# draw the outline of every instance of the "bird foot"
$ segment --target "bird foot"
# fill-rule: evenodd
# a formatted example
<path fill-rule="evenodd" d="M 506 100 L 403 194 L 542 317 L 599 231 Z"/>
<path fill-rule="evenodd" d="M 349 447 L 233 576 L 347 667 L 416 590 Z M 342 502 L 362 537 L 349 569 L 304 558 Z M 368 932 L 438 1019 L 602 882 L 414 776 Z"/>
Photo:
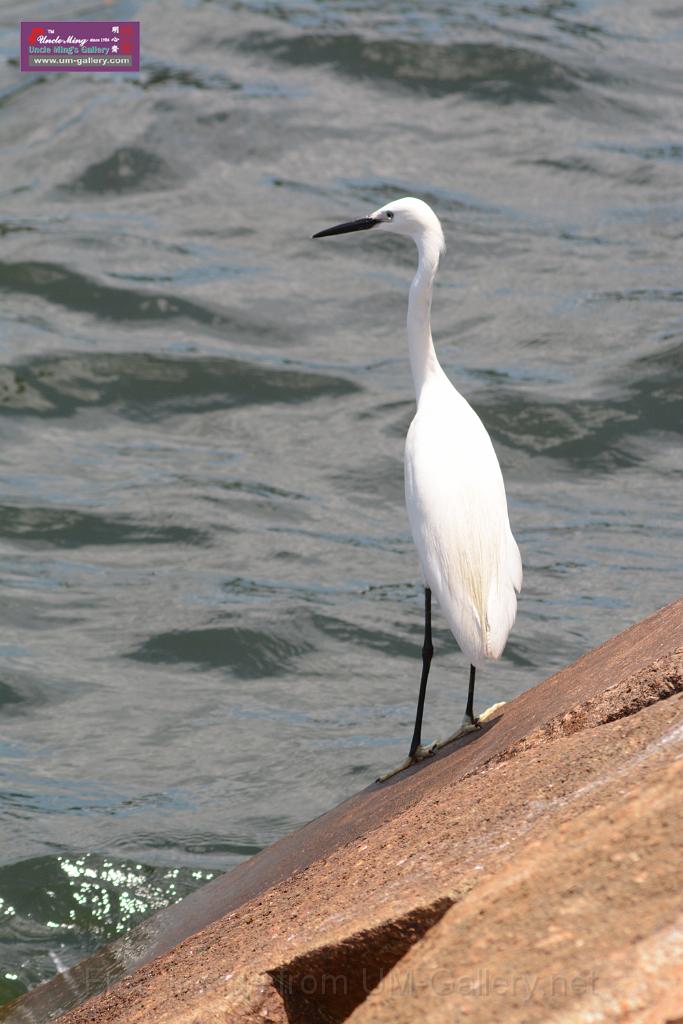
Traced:
<path fill-rule="evenodd" d="M 497 710 L 506 705 L 507 701 L 501 701 L 492 705 L 481 713 L 477 718 L 477 723 L 482 723 L 494 715 Z"/>
<path fill-rule="evenodd" d="M 436 743 L 425 745 L 419 745 L 413 755 L 408 757 L 398 766 L 377 778 L 376 782 L 381 783 L 398 774 L 412 765 L 433 755 L 437 747 Z"/>
<path fill-rule="evenodd" d="M 440 749 L 467 734 L 481 728 L 481 725 L 507 702 L 503 701 L 495 704 L 486 709 L 478 716 L 472 720 L 466 716 L 463 719 L 462 726 L 451 735 L 435 744 L 435 749 Z"/>
<path fill-rule="evenodd" d="M 440 749 L 467 734 L 480 728 L 481 716 L 471 720 L 466 716 L 463 720 L 461 727 L 452 734 L 436 743 L 436 748 Z"/>

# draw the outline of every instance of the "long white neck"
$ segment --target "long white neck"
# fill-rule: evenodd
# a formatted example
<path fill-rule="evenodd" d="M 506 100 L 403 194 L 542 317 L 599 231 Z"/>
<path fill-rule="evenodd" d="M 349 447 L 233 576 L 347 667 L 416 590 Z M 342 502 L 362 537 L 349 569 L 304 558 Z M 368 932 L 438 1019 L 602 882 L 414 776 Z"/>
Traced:
<path fill-rule="evenodd" d="M 442 372 L 435 351 L 432 338 L 430 320 L 433 283 L 439 260 L 438 249 L 417 239 L 419 257 L 418 268 L 410 287 L 407 320 L 410 361 L 416 396 L 418 403 L 425 383 L 430 376 Z"/>

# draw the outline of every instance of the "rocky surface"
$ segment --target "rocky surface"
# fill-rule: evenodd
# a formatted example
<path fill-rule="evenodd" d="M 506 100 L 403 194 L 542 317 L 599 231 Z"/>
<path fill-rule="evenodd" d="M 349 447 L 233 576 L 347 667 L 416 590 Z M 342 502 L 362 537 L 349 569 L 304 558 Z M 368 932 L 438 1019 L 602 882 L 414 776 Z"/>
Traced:
<path fill-rule="evenodd" d="M 384 785 L 374 785 L 165 913 L 127 945 L 132 974 L 62 1018 L 65 1024 L 86 1022 L 333 1022 L 574 1021 L 676 1022 L 683 1019 L 683 600 L 626 631 L 501 709 L 486 727 Z M 44 1020 L 53 992 L 78 990 L 78 971 L 24 998 L 10 1012 L 9 1020 Z"/>

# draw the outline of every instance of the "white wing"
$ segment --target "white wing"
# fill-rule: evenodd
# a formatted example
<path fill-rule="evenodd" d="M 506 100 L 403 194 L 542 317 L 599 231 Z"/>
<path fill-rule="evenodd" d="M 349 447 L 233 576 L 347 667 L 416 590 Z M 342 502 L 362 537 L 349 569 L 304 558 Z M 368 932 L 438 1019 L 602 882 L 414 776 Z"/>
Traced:
<path fill-rule="evenodd" d="M 519 551 L 510 529 L 504 485 L 498 461 L 490 439 L 479 417 L 443 374 L 425 384 L 418 407 L 407 436 L 405 454 L 405 484 L 408 515 L 424 578 L 437 600 L 461 649 L 474 665 L 480 666 L 486 658 L 500 658 L 516 614 L 516 591 L 521 590 L 522 568 Z"/>

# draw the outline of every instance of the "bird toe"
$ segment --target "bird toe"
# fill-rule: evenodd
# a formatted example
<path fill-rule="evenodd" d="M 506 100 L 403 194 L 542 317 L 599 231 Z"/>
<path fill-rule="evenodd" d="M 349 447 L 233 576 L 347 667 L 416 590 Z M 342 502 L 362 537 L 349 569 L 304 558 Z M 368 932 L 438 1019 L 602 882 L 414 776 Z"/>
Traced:
<path fill-rule="evenodd" d="M 405 759 L 401 764 L 380 776 L 375 781 L 379 783 L 383 782 L 408 768 L 433 755 L 438 747 L 436 742 L 429 744 L 419 745 L 414 752 Z"/>

